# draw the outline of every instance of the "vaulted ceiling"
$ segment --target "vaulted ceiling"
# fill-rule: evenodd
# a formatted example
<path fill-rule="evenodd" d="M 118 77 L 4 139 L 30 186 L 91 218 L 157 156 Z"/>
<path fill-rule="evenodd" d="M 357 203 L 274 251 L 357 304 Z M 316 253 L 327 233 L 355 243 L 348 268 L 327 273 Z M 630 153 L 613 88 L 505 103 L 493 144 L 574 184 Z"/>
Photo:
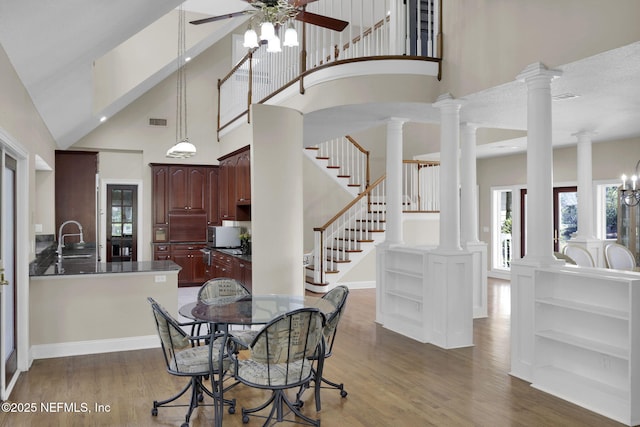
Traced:
<path fill-rule="evenodd" d="M 93 80 L 94 64 L 102 57 L 143 30 L 150 28 L 180 4 L 180 0 L 5 0 L 0 2 L 0 42 L 32 98 L 38 110 L 60 148 L 67 148 L 99 125 L 100 116 L 114 114 L 176 70 L 175 61 L 170 61 L 131 90 L 99 109 L 95 109 Z M 565 74 L 553 84 L 554 95 L 560 98 L 571 93 L 578 96 L 570 99 L 558 99 L 553 105 L 554 143 L 562 145 L 575 143 L 574 132 L 593 130 L 595 142 L 640 136 L 640 41 L 628 46 L 558 67 Z M 464 108 L 461 113 L 462 120 L 477 123 L 482 127 L 504 129 L 526 129 L 526 104 L 521 103 L 526 97 L 524 84 L 514 82 L 466 96 Z M 245 0 L 188 0 L 183 4 L 192 19 L 234 12 L 250 7 Z M 389 115 L 389 105 L 373 105 L 351 112 L 349 107 L 325 113 L 343 119 L 345 131 L 364 116 L 371 124 Z M 190 54 L 195 56 L 242 23 L 242 17 L 197 27 L 206 32 Z M 511 138 L 479 147 L 478 156 L 489 156 L 524 150 L 526 142 L 523 138 Z M 305 126 L 321 128 L 326 123 L 322 111 L 305 119 Z M 425 114 L 422 110 L 416 110 L 415 115 Z M 342 125 L 337 118 L 334 125 Z"/>

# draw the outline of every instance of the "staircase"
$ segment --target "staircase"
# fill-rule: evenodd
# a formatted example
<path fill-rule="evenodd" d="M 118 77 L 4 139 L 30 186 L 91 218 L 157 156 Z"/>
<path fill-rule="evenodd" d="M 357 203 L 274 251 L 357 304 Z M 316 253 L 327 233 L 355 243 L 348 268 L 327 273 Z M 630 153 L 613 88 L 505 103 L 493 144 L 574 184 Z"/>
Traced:
<path fill-rule="evenodd" d="M 317 165 L 323 169 L 346 191 L 353 195 L 354 199 L 323 226 L 314 228 L 314 251 L 305 256 L 306 274 L 306 290 L 324 293 L 336 285 L 344 274 L 375 248 L 376 244 L 384 241 L 386 217 L 386 195 L 385 176 L 381 177 L 372 184 L 369 184 L 369 152 L 363 149 L 353 138 L 346 136 L 305 149 L 305 153 Z M 437 186 L 439 173 L 439 162 L 405 161 L 403 165 L 403 212 L 433 212 L 439 210 Z"/>

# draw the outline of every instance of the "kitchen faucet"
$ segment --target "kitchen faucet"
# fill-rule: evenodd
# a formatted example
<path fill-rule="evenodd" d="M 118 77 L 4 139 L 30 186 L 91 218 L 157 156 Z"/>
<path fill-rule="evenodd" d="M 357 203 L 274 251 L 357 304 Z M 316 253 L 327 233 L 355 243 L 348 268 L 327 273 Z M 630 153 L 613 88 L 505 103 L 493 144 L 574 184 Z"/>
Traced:
<path fill-rule="evenodd" d="M 83 229 L 80 223 L 74 220 L 69 220 L 62 223 L 59 229 L 58 238 L 58 245 L 57 250 L 58 258 L 62 260 L 62 249 L 65 245 L 64 244 L 64 238 L 67 236 L 80 236 L 80 243 L 85 243 L 83 237 Z M 62 234 L 63 228 L 70 223 L 77 224 L 79 231 L 79 233 L 67 234 Z"/>

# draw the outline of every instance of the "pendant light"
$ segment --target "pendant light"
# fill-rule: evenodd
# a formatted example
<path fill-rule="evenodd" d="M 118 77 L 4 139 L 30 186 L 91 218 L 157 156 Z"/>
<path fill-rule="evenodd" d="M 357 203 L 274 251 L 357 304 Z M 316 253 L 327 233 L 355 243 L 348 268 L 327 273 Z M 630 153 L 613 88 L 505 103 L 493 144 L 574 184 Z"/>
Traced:
<path fill-rule="evenodd" d="M 182 4 L 179 8 L 178 39 L 177 75 L 176 96 L 176 144 L 171 147 L 166 153 L 166 157 L 183 159 L 191 157 L 196 154 L 196 148 L 189 140 L 187 134 L 187 88 L 185 64 L 186 63 L 185 54 L 186 48 L 185 27 L 185 13 Z"/>

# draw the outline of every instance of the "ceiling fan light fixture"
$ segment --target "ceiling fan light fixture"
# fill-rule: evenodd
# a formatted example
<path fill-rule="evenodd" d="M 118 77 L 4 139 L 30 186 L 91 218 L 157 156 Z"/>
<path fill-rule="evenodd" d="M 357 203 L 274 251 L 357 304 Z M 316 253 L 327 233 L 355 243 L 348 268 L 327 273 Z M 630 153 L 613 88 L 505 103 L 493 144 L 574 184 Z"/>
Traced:
<path fill-rule="evenodd" d="M 248 48 L 255 48 L 259 46 L 257 33 L 251 27 L 245 32 L 244 36 L 244 40 L 243 47 Z"/>
<path fill-rule="evenodd" d="M 296 29 L 292 26 L 290 25 L 285 32 L 283 45 L 287 47 L 294 47 L 299 46 L 298 37 Z"/>
<path fill-rule="evenodd" d="M 260 39 L 269 41 L 275 37 L 275 29 L 274 25 L 270 22 L 266 21 L 261 24 L 261 32 Z"/>
<path fill-rule="evenodd" d="M 274 37 L 268 40 L 267 51 L 268 52 L 273 53 L 277 53 L 282 51 L 280 40 L 275 34 Z"/>

